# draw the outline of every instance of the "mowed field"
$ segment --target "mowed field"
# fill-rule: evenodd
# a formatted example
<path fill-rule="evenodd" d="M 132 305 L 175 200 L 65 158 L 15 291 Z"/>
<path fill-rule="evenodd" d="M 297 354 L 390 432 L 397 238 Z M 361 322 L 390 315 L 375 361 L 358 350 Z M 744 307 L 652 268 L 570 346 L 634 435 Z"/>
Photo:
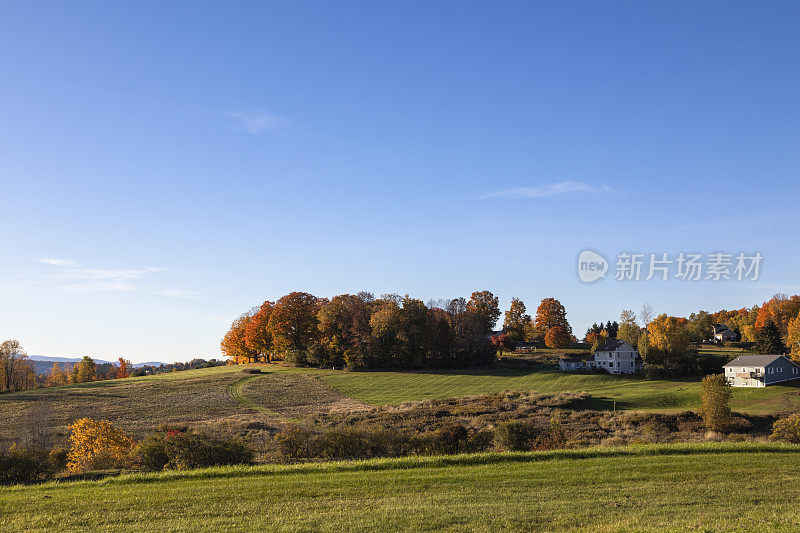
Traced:
<path fill-rule="evenodd" d="M 699 379 L 651 380 L 633 377 L 558 372 L 544 368 L 520 370 L 498 368 L 412 372 L 355 372 L 293 368 L 280 365 L 222 366 L 221 367 L 44 389 L 0 395 L 0 443 L 25 434 L 34 419 L 45 423 L 63 438 L 70 423 L 84 416 L 111 420 L 127 432 L 139 435 L 165 423 L 219 423 L 227 420 L 237 423 L 252 421 L 279 423 L 317 412 L 360 409 L 375 406 L 439 398 L 452 398 L 510 390 L 550 393 L 569 391 L 590 393 L 593 399 L 585 404 L 585 408 L 654 411 L 678 411 L 699 408 Z M 796 407 L 800 398 L 800 387 L 794 383 L 759 389 L 734 389 L 732 407 L 737 411 L 753 414 L 784 412 Z M 259 368 L 263 374 L 245 374 L 247 368 Z"/>
<path fill-rule="evenodd" d="M 491 369 L 414 372 L 354 372 L 315 371 L 319 379 L 347 396 L 372 405 L 382 405 L 438 398 L 460 397 L 507 390 L 530 391 L 549 393 L 569 391 L 590 393 L 594 399 L 586 407 L 601 409 L 613 409 L 616 401 L 616 409 L 652 411 L 668 411 L 691 410 L 699 407 L 700 378 L 678 378 L 666 380 L 649 380 L 636 376 L 614 376 L 590 373 L 569 373 L 541 368 L 532 370 Z M 752 414 L 767 414 L 786 410 L 794 406 L 800 389 L 800 382 L 794 381 L 786 385 L 776 385 L 760 389 L 734 388 L 731 405 L 734 410 Z"/>
<path fill-rule="evenodd" d="M 102 480 L 0 488 L 0 531 L 90 530 L 95 531 L 381 531 L 386 530 L 509 531 L 787 531 L 800 529 L 800 446 L 738 443 L 733 444 L 668 445 L 462 456 L 419 457 L 347 463 L 324 463 L 290 466 L 233 467 L 157 474 L 135 474 Z"/>

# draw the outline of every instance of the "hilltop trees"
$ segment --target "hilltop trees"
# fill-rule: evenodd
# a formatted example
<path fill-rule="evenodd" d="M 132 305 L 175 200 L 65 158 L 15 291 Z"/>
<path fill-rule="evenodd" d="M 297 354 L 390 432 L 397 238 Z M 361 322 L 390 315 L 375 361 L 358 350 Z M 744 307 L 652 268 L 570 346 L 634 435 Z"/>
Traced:
<path fill-rule="evenodd" d="M 428 308 L 421 300 L 392 294 L 376 299 L 369 293 L 338 295 L 329 300 L 317 298 L 307 293 L 295 292 L 283 297 L 273 304 L 266 302 L 259 309 L 243 315 L 234 322 L 220 344 L 224 351 L 233 362 L 249 362 L 265 351 L 294 363 L 332 367 L 345 365 L 349 368 L 413 368 L 458 366 L 487 363 L 493 359 L 494 353 L 489 335 L 499 315 L 497 298 L 487 291 L 475 292 L 470 302 L 460 297 Z"/>
<path fill-rule="evenodd" d="M 220 346 L 223 353 L 232 360 L 237 363 L 246 363 L 251 362 L 257 359 L 258 353 L 247 345 L 246 340 L 246 328 L 253 315 L 252 311 L 240 316 L 235 320 L 228 331 L 223 338 Z"/>
<path fill-rule="evenodd" d="M 269 327 L 269 321 L 275 305 L 269 301 L 265 301 L 246 321 L 244 328 L 244 343 L 246 347 L 250 352 L 255 354 L 255 359 L 270 362 L 272 353 L 274 349 L 272 333 Z"/>
<path fill-rule="evenodd" d="M 268 326 L 272 336 L 272 341 L 276 349 L 284 354 L 285 359 L 291 362 L 306 363 L 305 351 L 316 341 L 318 322 L 317 314 L 320 304 L 317 298 L 307 292 L 293 292 L 277 300 L 275 304 L 268 322 Z"/>

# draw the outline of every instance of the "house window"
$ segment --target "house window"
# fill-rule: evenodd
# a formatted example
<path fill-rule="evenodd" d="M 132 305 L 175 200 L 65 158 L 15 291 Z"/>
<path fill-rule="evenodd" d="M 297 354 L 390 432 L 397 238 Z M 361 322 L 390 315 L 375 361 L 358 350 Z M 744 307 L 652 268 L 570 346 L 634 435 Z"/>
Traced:
<path fill-rule="evenodd" d="M 797 374 L 798 373 L 798 369 L 797 367 L 793 367 L 793 374 Z"/>
<path fill-rule="evenodd" d="M 772 374 L 774 369 L 773 368 L 769 368 L 768 371 L 769 374 Z"/>
<path fill-rule="evenodd" d="M 782 373 L 783 372 L 783 368 L 782 367 L 778 367 L 777 370 L 778 373 Z"/>

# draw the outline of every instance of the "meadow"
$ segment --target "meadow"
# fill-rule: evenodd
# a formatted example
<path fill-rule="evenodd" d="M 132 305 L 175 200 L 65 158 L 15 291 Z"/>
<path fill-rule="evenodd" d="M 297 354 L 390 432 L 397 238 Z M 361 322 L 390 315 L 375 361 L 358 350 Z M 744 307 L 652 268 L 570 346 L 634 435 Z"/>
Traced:
<path fill-rule="evenodd" d="M 129 434 L 140 435 L 162 424 L 206 424 L 292 421 L 314 412 L 343 411 L 415 401 L 469 396 L 510 390 L 542 393 L 587 392 L 593 397 L 582 407 L 604 410 L 631 410 L 653 412 L 673 412 L 698 409 L 699 405 L 699 378 L 649 380 L 636 376 L 616 376 L 558 372 L 544 366 L 522 369 L 497 366 L 467 370 L 393 371 L 354 372 L 301 368 L 273 365 L 237 365 L 33 390 L 0 395 L 0 444 L 26 434 L 33 419 L 52 428 L 58 440 L 66 437 L 68 425 L 78 418 L 86 416 L 111 420 Z M 731 405 L 734 410 L 750 414 L 771 414 L 792 410 L 800 399 L 800 388 L 794 383 L 759 389 L 734 389 Z M 246 374 L 247 369 L 260 369 L 262 374 Z"/>
<path fill-rule="evenodd" d="M 401 530 L 483 531 L 665 531 L 782 531 L 800 529 L 800 447 L 780 444 L 732 443 L 660 445 L 539 452 L 423 457 L 279 466 L 230 467 L 151 474 L 130 474 L 102 480 L 0 488 L 0 531 L 90 530 L 97 531 L 183 531 L 196 530 L 343 531 Z"/>

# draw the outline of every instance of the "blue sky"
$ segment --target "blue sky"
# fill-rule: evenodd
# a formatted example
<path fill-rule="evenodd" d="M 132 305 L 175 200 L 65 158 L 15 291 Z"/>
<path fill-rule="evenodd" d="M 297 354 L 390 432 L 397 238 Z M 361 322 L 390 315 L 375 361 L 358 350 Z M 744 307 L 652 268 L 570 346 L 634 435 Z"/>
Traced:
<path fill-rule="evenodd" d="M 576 332 L 650 301 L 657 312 L 677 314 L 753 305 L 778 292 L 799 293 L 796 199 L 800 189 L 800 6 L 795 2 L 440 2 L 200 3 L 21 2 L 4 4 L 0 25 L 0 178 L 4 198 L 0 216 L 4 254 L 0 266 L 0 338 L 18 338 L 30 353 L 171 361 L 213 356 L 232 318 L 250 307 L 296 289 L 323 296 L 360 291 L 408 293 L 422 299 L 467 296 L 474 290 L 492 289 L 506 309 L 512 296 L 521 297 L 532 311 L 543 297 L 559 297 Z M 587 247 L 613 260 L 618 252 L 761 252 L 764 257 L 759 281 L 618 281 L 608 278 L 588 286 L 577 280 L 576 258 Z"/>

